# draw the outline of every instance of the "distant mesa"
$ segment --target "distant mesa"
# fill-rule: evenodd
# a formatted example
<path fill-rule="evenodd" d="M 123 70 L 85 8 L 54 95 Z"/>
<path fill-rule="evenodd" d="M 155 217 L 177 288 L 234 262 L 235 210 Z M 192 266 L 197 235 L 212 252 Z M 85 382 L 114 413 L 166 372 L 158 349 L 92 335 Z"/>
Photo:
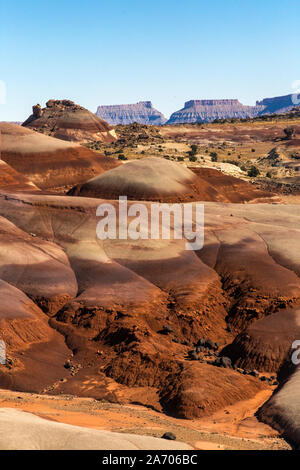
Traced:
<path fill-rule="evenodd" d="M 236 99 L 206 100 L 193 100 L 187 101 L 182 109 L 173 113 L 167 123 L 168 124 L 203 122 L 213 122 L 214 120 L 238 118 L 244 119 L 247 118 L 253 118 L 261 115 L 268 114 L 282 113 L 287 112 L 295 108 L 295 100 L 293 100 L 293 95 L 288 95 L 284 96 L 272 98 L 267 98 L 261 101 L 257 101 L 255 106 L 245 106 Z"/>
<path fill-rule="evenodd" d="M 178 163 L 155 157 L 151 157 L 127 163 L 93 178 L 85 183 L 75 187 L 68 193 L 72 195 L 108 199 L 115 199 L 125 194 L 129 200 L 139 200 L 169 202 L 214 201 L 227 202 L 247 202 L 251 200 L 262 198 L 269 198 L 273 195 L 257 189 L 247 182 L 224 174 L 214 169 L 199 168 L 194 171 Z"/>
<path fill-rule="evenodd" d="M 263 111 L 259 114 L 275 114 L 288 112 L 295 108 L 296 106 L 300 104 L 300 94 L 296 95 L 290 94 L 288 95 L 270 98 L 266 98 L 261 101 L 256 101 L 256 106 L 263 106 Z"/>
<path fill-rule="evenodd" d="M 97 110 L 96 115 L 103 119 L 112 125 L 125 124 L 129 124 L 135 122 L 142 124 L 162 125 L 167 121 L 163 114 L 154 108 L 151 101 L 141 101 L 135 104 L 117 105 L 102 106 L 98 106 Z"/>
<path fill-rule="evenodd" d="M 69 141 L 83 142 L 93 140 L 97 140 L 110 143 L 116 139 L 114 132 L 109 124 L 91 112 L 69 100 L 55 100 L 51 99 L 47 103 L 44 109 L 38 104 L 32 107 L 32 114 L 22 125 L 47 135 Z"/>
<path fill-rule="evenodd" d="M 71 187 L 75 184 L 85 181 L 93 176 L 118 165 L 118 162 L 108 157 L 106 157 L 74 142 L 68 142 L 45 135 L 15 124 L 10 124 L 0 121 L 1 148 L 2 174 L 0 181 L 1 187 L 5 188 L 14 186 L 19 182 L 21 186 L 24 185 L 28 188 L 28 181 L 26 184 L 26 178 L 30 180 L 34 185 L 41 189 L 53 189 L 61 187 Z M 8 166 L 4 167 L 4 161 Z"/>
<path fill-rule="evenodd" d="M 217 119 L 238 118 L 246 118 L 258 116 L 259 111 L 263 109 L 263 107 L 244 106 L 236 99 L 223 99 L 221 100 L 193 100 L 187 101 L 182 109 L 172 114 L 167 124 L 186 123 L 199 122 L 197 121 L 207 122 L 211 122 Z"/>

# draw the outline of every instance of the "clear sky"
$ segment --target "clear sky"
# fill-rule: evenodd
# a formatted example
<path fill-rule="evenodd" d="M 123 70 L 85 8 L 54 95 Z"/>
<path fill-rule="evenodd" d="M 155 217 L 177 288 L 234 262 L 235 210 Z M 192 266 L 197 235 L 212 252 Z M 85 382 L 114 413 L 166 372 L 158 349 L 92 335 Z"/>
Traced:
<path fill-rule="evenodd" d="M 300 78 L 300 0 L 122 0 L 0 0 L 0 87 L 5 81 L 7 91 L 6 104 L 0 104 L 0 120 L 23 120 L 30 114 L 32 105 L 39 102 L 43 107 L 49 98 L 71 99 L 95 112 L 98 105 L 134 103 L 140 100 L 149 100 L 167 116 L 172 112 L 183 107 L 184 102 L 190 99 L 213 98 L 238 98 L 245 104 L 254 104 L 256 99 L 292 93 L 292 83 Z"/>

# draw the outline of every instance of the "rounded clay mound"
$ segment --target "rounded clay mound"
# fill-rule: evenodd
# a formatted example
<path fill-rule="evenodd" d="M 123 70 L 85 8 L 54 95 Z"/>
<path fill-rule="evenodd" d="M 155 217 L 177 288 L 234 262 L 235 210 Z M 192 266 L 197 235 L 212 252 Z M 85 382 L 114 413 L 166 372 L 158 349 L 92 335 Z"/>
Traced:
<path fill-rule="evenodd" d="M 112 199 L 117 198 L 121 195 L 126 195 L 129 199 L 148 200 L 158 200 L 179 197 L 191 192 L 191 186 L 197 179 L 193 172 L 185 167 L 175 163 L 165 160 L 151 157 L 140 160 L 129 162 L 111 171 L 107 172 L 104 178 L 100 175 L 88 181 L 80 187 L 76 188 L 71 193 L 75 195 L 99 197 Z"/>
<path fill-rule="evenodd" d="M 147 200 L 165 202 L 218 201 L 223 202 L 246 202 L 262 198 L 271 198 L 271 194 L 258 190 L 248 183 L 233 177 L 223 174 L 217 170 L 202 168 L 198 168 L 194 171 L 178 163 L 154 157 L 149 157 L 140 160 L 132 161 L 96 177 L 81 185 L 74 187 L 68 194 L 90 197 L 95 197 L 107 199 L 116 199 L 120 196 L 126 196 L 131 200 Z"/>
<path fill-rule="evenodd" d="M 49 100 L 46 104 L 46 108 L 42 108 L 39 104 L 33 106 L 33 114 L 21 125 L 30 128 L 50 136 L 69 141 L 79 141 L 98 140 L 108 142 L 116 140 L 111 126 L 106 122 L 91 112 L 69 100 Z"/>
<path fill-rule="evenodd" d="M 249 326 L 237 336 L 232 344 L 227 347 L 226 354 L 231 357 L 232 361 L 236 366 L 251 370 L 255 369 L 260 371 L 277 372 L 287 358 L 290 349 L 293 342 L 299 338 L 300 332 L 300 309 L 296 307 L 291 309 L 284 309 L 260 319 L 256 321 Z"/>
<path fill-rule="evenodd" d="M 14 124 L 0 122 L 1 148 L 1 159 L 9 165 L 16 171 L 28 178 L 41 189 L 51 189 L 60 187 L 71 186 L 82 182 L 96 174 L 102 173 L 105 169 L 110 169 L 118 165 L 114 160 L 99 154 L 76 143 L 63 141 Z"/>

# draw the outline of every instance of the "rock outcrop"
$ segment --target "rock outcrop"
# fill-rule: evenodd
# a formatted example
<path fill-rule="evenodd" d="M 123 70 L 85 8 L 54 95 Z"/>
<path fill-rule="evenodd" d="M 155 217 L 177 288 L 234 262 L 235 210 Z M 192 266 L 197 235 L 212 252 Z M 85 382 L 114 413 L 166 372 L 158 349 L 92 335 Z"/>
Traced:
<path fill-rule="evenodd" d="M 32 107 L 32 114 L 22 125 L 47 135 L 58 138 L 63 140 L 81 142 L 95 140 L 106 142 L 111 142 L 115 140 L 115 136 L 110 125 L 91 112 L 69 100 L 55 100 L 52 99 L 47 102 L 44 109 L 38 104 Z"/>
<path fill-rule="evenodd" d="M 135 122 L 142 124 L 163 125 L 166 121 L 166 119 L 162 113 L 155 109 L 150 101 L 142 101 L 135 104 L 119 105 L 102 106 L 98 106 L 97 110 L 96 115 L 113 125 L 124 124 L 129 124 Z"/>

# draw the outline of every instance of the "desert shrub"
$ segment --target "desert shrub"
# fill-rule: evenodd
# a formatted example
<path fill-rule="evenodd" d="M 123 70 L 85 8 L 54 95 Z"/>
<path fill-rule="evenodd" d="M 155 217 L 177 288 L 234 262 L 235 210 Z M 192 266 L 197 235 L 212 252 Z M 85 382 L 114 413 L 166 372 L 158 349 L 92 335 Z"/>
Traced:
<path fill-rule="evenodd" d="M 295 131 L 294 127 L 286 127 L 288 128 L 284 128 L 283 131 L 285 135 L 285 139 L 289 140 L 290 139 L 295 136 Z"/>
<path fill-rule="evenodd" d="M 251 177 L 257 177 L 260 173 L 259 169 L 255 166 L 253 165 L 248 171 L 248 176 Z"/>
<path fill-rule="evenodd" d="M 215 152 L 210 152 L 211 160 L 213 162 L 217 162 L 218 160 L 218 154 Z"/>
<path fill-rule="evenodd" d="M 271 172 L 267 172 L 266 175 L 267 178 L 271 178 L 272 176 Z"/>
<path fill-rule="evenodd" d="M 194 155 L 190 155 L 189 157 L 189 161 L 194 162 L 196 162 L 198 160 L 196 156 Z"/>
<path fill-rule="evenodd" d="M 227 163 L 237 166 L 241 165 L 240 164 L 240 163 L 234 160 L 233 160 L 228 159 L 223 161 L 226 163 Z"/>
<path fill-rule="evenodd" d="M 184 161 L 184 157 L 180 156 L 178 156 L 177 159 L 177 161 Z"/>
<path fill-rule="evenodd" d="M 119 154 L 118 156 L 118 160 L 128 160 L 128 158 L 123 154 Z"/>

